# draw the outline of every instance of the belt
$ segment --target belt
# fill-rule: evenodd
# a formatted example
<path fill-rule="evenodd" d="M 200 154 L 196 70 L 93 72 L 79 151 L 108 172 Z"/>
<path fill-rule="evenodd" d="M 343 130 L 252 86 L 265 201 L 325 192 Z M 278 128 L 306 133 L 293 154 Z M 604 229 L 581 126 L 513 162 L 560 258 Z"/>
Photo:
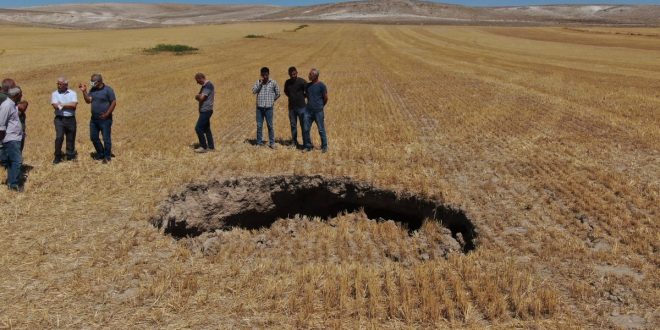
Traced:
<path fill-rule="evenodd" d="M 55 116 L 56 119 L 66 119 L 71 118 L 75 119 L 75 116 Z"/>

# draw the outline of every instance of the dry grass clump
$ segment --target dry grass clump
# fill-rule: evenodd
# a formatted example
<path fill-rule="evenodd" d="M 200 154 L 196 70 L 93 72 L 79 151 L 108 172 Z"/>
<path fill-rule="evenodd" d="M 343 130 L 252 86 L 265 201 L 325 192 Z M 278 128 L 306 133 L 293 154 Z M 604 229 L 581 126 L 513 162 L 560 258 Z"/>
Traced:
<path fill-rule="evenodd" d="M 262 23 L 120 31 L 84 31 L 7 27 L 2 41 L 12 45 L 0 58 L 3 75 L 17 79 L 29 101 L 25 162 L 32 166 L 23 195 L 0 190 L 0 327 L 15 328 L 231 328 L 319 328 L 324 327 L 417 328 L 557 328 L 658 327 L 659 195 L 660 86 L 657 39 L 648 36 L 582 32 L 557 28 L 516 28 L 324 24 L 307 27 L 303 33 L 273 32 L 294 28 L 298 25 Z M 480 232 L 478 247 L 472 254 L 444 254 L 434 248 L 445 233 L 431 222 L 412 236 L 393 222 L 374 222 L 357 212 L 328 221 L 296 217 L 256 232 L 239 229 L 176 241 L 147 223 L 162 201 L 188 183 L 228 177 L 284 174 L 347 176 L 385 187 L 436 197 L 467 212 Z M 326 114 L 331 152 L 302 153 L 285 145 L 273 151 L 248 144 L 254 136 L 254 100 L 249 89 L 263 65 L 271 68 L 271 77 L 282 85 L 292 64 L 305 76 L 308 68 L 318 67 L 331 95 Z M 114 161 L 106 167 L 86 157 L 93 149 L 88 140 L 88 105 L 79 106 L 77 147 L 82 158 L 76 162 L 52 166 L 53 127 L 49 102 L 57 77 L 64 74 L 73 82 L 87 81 L 91 72 L 100 72 L 119 97 L 113 128 Z M 193 153 L 197 86 L 192 75 L 204 71 L 218 89 L 212 125 L 218 152 L 199 155 Z M 158 43 L 176 44 L 192 35 L 203 54 L 145 56 L 141 50 Z M 285 100 L 280 100 L 275 109 L 277 138 L 288 140 Z M 242 37 L 251 33 L 268 36 L 257 44 Z M 635 34 L 658 34 L 658 29 L 635 29 Z"/>

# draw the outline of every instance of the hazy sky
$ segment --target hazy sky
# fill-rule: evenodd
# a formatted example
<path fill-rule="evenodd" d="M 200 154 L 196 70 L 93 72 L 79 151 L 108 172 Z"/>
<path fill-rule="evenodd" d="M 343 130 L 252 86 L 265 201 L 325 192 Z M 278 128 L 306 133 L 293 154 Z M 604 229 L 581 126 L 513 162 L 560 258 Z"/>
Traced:
<path fill-rule="evenodd" d="M 217 4 L 267 4 L 291 6 L 298 5 L 304 5 L 333 2 L 339 2 L 341 1 L 323 0 L 300 0 L 296 1 L 290 0 L 254 0 L 250 1 L 214 0 L 0 0 L 0 8 L 7 8 L 69 3 L 127 2 L 154 3 L 163 3 L 167 2 L 174 3 Z M 519 5 L 544 4 L 591 4 L 595 3 L 602 4 L 656 4 L 660 5 L 660 0 L 557 0 L 449 0 L 447 1 L 435 1 L 437 2 L 450 3 L 474 6 L 496 6 Z"/>

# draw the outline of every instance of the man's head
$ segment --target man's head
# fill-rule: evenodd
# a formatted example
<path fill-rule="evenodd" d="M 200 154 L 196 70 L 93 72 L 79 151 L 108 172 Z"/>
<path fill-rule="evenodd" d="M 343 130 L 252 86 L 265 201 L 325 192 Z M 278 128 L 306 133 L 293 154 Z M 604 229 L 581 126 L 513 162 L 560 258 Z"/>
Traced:
<path fill-rule="evenodd" d="M 1 91 L 6 94 L 7 94 L 10 88 L 12 88 L 16 87 L 15 81 L 14 80 L 10 78 L 7 78 L 2 81 Z"/>
<path fill-rule="evenodd" d="M 297 69 L 293 66 L 289 68 L 288 71 L 289 76 L 293 79 L 297 78 Z"/>
<path fill-rule="evenodd" d="M 320 74 L 320 72 L 318 69 L 314 68 L 312 68 L 309 73 L 309 80 L 313 82 L 317 81 Z"/>
<path fill-rule="evenodd" d="M 206 81 L 206 77 L 205 74 L 201 73 L 196 73 L 194 77 L 196 81 L 199 85 L 203 85 Z"/>
<path fill-rule="evenodd" d="M 19 86 L 15 86 L 15 87 L 10 88 L 7 93 L 8 97 L 14 101 L 16 103 L 20 101 L 22 97 L 22 91 L 20 87 Z"/>
<path fill-rule="evenodd" d="M 264 79 L 268 79 L 269 77 L 269 68 L 267 67 L 262 67 L 260 71 L 261 77 Z"/>
<path fill-rule="evenodd" d="M 64 77 L 59 77 L 57 81 L 57 88 L 59 92 L 65 92 L 67 89 L 68 91 L 68 80 Z"/>
<path fill-rule="evenodd" d="M 102 75 L 98 73 L 95 73 L 91 75 L 90 82 L 91 87 L 99 87 L 103 85 L 103 79 Z"/>

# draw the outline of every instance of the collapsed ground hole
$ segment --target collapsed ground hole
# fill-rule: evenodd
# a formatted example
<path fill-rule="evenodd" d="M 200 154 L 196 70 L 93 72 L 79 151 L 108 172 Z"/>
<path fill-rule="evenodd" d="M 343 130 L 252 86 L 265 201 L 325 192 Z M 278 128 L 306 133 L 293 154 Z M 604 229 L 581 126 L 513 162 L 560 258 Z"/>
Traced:
<path fill-rule="evenodd" d="M 390 220 L 400 223 L 412 234 L 422 227 L 425 221 L 436 221 L 449 230 L 452 236 L 460 245 L 462 252 L 468 252 L 474 249 L 477 232 L 474 226 L 462 210 L 457 209 L 438 201 L 407 193 L 401 193 L 377 187 L 345 177 L 337 178 L 327 178 L 320 176 L 275 176 L 271 177 L 246 177 L 189 185 L 180 193 L 172 196 L 161 205 L 159 214 L 151 219 L 152 224 L 175 238 L 195 237 L 204 233 L 228 230 L 233 228 L 254 229 L 268 228 L 279 219 L 287 219 L 297 216 L 331 219 L 345 213 L 362 212 L 370 219 L 379 221 Z"/>

